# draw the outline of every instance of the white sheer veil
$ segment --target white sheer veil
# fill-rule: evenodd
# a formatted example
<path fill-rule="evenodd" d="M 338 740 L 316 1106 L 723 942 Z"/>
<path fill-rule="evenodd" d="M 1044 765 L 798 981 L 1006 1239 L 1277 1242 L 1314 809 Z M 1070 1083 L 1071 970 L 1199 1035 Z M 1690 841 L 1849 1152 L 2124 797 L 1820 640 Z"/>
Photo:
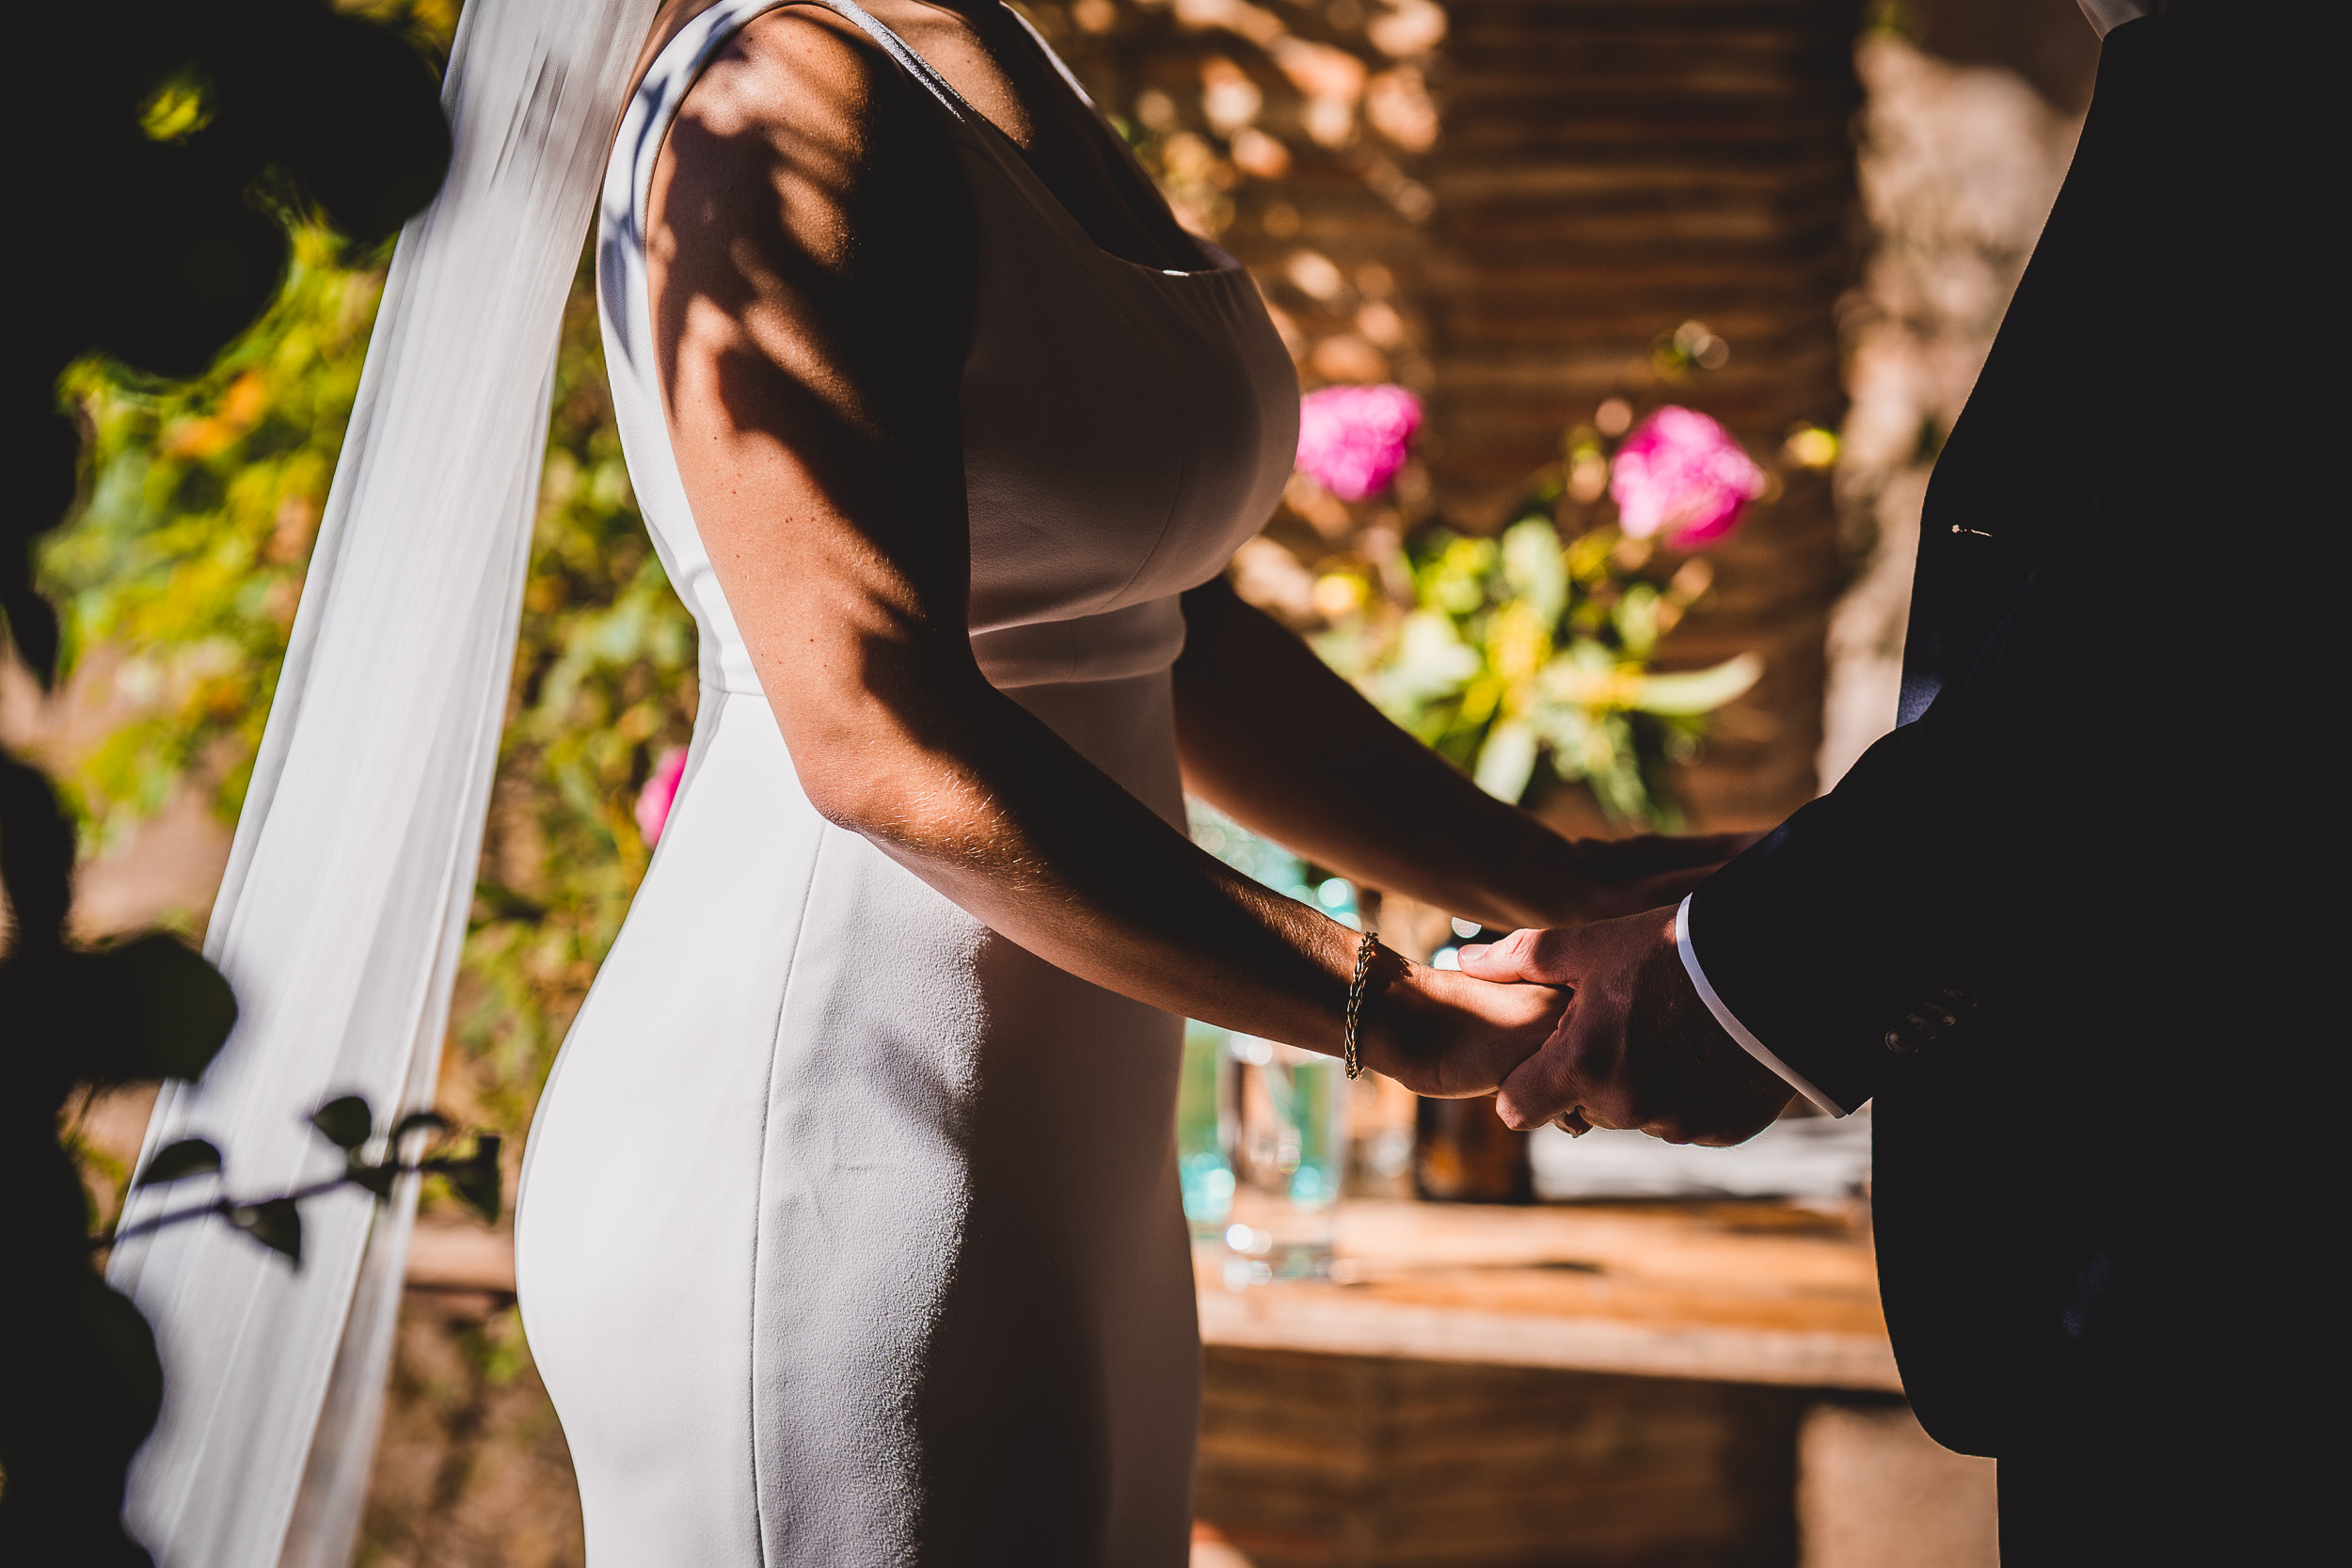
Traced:
<path fill-rule="evenodd" d="M 262 745 L 205 945 L 233 984 L 243 1011 L 237 1032 L 200 1083 L 166 1085 L 147 1134 L 147 1152 L 185 1134 L 212 1136 L 227 1152 L 231 1191 L 271 1195 L 337 1167 L 304 1118 L 334 1094 L 363 1093 L 382 1116 L 427 1102 L 434 1085 L 496 758 L 541 466 L 561 311 L 580 254 L 612 135 L 657 0 L 469 0 L 443 89 L 454 130 L 453 162 L 439 198 L 401 234 Z M 156 1327 L 167 1374 L 163 1420 L 132 1469 L 127 1520 L 166 1568 L 342 1568 L 352 1551 L 376 1433 L 416 1194 L 412 1178 L 386 1209 L 350 1189 L 306 1204 L 300 1270 L 216 1222 L 185 1225 L 123 1244 L 108 1270 Z M 168 1195 L 135 1196 L 127 1219 L 152 1212 Z"/>

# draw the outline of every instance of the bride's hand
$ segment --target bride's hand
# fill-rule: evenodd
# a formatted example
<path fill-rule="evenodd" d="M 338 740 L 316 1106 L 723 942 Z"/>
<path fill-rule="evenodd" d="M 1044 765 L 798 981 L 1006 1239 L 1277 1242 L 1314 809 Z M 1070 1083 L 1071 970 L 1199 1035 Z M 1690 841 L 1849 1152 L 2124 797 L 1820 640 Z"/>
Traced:
<path fill-rule="evenodd" d="M 1568 842 L 1580 875 L 1560 884 L 1555 907 L 1548 911 L 1555 925 L 1581 925 L 1676 904 L 1720 866 L 1756 841 L 1760 833 L 1727 833 L 1686 836 L 1646 835 L 1620 840 L 1576 839 Z"/>
<path fill-rule="evenodd" d="M 1518 1064 L 1541 1048 L 1555 1029 L 1570 997 L 1568 990 L 1542 985 L 1497 984 L 1391 958 L 1393 971 L 1366 995 L 1359 1040 L 1362 1065 L 1393 1078 L 1421 1096 L 1460 1098 L 1491 1093 Z"/>

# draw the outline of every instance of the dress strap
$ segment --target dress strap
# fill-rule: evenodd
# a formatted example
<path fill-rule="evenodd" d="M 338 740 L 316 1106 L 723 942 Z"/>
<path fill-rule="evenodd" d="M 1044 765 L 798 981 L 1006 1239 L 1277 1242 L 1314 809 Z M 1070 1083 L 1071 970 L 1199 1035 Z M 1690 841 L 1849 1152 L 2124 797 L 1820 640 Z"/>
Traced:
<path fill-rule="evenodd" d="M 645 205 L 659 152 L 684 101 L 711 60 L 741 29 L 768 12 L 792 4 L 815 4 L 830 8 L 860 28 L 930 92 L 955 126 L 972 139 L 997 152 L 976 121 L 985 122 L 937 72 L 887 26 L 850 0 L 714 0 L 682 22 L 647 64 L 617 126 L 604 198 L 604 224 L 642 246 Z"/>
<path fill-rule="evenodd" d="M 985 120 L 939 72 L 899 38 L 894 31 L 851 0 L 797 0 L 827 7 L 865 31 L 936 97 L 957 120 L 966 123 Z"/>
<path fill-rule="evenodd" d="M 1034 41 L 1042 55 L 1083 104 L 1099 114 L 1101 110 L 1083 84 L 1046 39 L 1020 11 L 1006 4 L 1005 8 Z"/>
<path fill-rule="evenodd" d="M 1001 165 L 1012 151 L 994 126 L 893 30 L 852 0 L 715 0 L 682 22 L 646 67 L 616 135 L 615 162 L 626 146 L 636 180 L 636 210 L 641 218 L 656 156 L 684 100 L 711 60 L 741 29 L 767 13 L 789 5 L 817 5 L 832 10 L 862 30 L 926 89 L 947 117 L 952 129 Z M 1077 88 L 1065 65 L 1047 51 L 1057 70 Z"/>

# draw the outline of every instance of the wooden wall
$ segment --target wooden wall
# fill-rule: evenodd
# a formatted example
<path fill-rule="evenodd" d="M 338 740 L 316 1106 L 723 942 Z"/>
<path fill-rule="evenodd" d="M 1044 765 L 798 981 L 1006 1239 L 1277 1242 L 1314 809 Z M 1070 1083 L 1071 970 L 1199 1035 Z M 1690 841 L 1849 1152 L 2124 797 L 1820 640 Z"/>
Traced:
<path fill-rule="evenodd" d="M 1483 517 L 1608 395 L 1687 401 L 1720 419 L 1759 454 L 1772 451 L 1800 422 L 1836 426 L 1842 410 L 1835 306 L 1851 275 L 1852 6 L 1835 0 L 1455 0 L 1438 85 L 1446 130 L 1429 170 L 1438 211 L 1428 284 L 1439 450 L 1432 462 L 1441 501 L 1462 516 Z M 1792 471 L 1787 490 L 1718 556 L 1717 601 L 1668 641 L 1665 658 L 1697 665 L 1752 647 L 1767 658 L 1765 682 L 1719 720 L 1708 751 L 1681 782 L 1695 817 L 1731 827 L 1772 823 L 1812 795 L 1827 614 L 1840 579 L 1827 476 Z M 1727 364 L 1672 388 L 1653 385 L 1651 341 L 1685 319 L 1699 319 L 1732 347 Z"/>
<path fill-rule="evenodd" d="M 1851 136 L 1859 0 L 1039 0 L 1025 6 L 1112 114 L 1130 124 L 1184 215 L 1250 264 L 1291 342 L 1306 382 L 1399 380 L 1429 400 L 1423 467 L 1401 487 L 1407 526 L 1436 516 L 1461 528 L 1487 530 L 1529 473 L 1558 457 L 1562 435 L 1611 395 L 1687 403 L 1719 418 L 1763 457 L 1800 421 L 1836 427 L 1842 413 L 1836 307 L 1855 268 Z M 1798 472 L 1717 559 L 1717 594 L 1662 650 L 1668 667 L 1694 667 L 1751 647 L 1767 657 L 1765 680 L 1719 719 L 1708 751 L 1679 783 L 1701 826 L 1767 826 L 1811 797 L 1820 728 L 1824 626 L 1842 576 L 1826 475 Z M 1730 343 L 1728 363 L 1673 387 L 1656 386 L 1652 341 L 1694 318 Z M 1305 568 L 1350 541 L 1291 515 L 1269 531 Z M 1592 818 L 1573 799 L 1555 803 L 1565 820 Z"/>

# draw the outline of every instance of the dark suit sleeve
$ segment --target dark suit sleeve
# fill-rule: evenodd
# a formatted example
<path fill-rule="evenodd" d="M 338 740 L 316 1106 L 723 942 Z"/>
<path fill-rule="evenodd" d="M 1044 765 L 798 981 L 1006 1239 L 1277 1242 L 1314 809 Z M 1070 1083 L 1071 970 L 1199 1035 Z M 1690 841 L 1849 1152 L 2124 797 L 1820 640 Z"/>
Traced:
<path fill-rule="evenodd" d="M 1920 1016 L 1936 1027 L 1938 1008 L 1964 1016 L 2005 976 L 2062 946 L 2067 922 L 2096 920 L 2093 870 L 2127 847 L 2099 808 L 2117 783 L 2110 763 L 2122 736 L 2101 733 L 2095 692 L 2122 674 L 2104 655 L 2097 558 L 2044 564 L 1956 682 L 1947 686 L 1923 718 L 1883 737 L 1828 796 L 1812 803 L 1701 887 L 1689 906 L 1689 942 L 1719 999 L 1763 1045 L 1845 1111 L 1871 1099 Z"/>
<path fill-rule="evenodd" d="M 1963 1049 L 1971 1008 L 2067 966 L 2146 916 L 2156 801 L 2181 771 L 2191 724 L 2228 707 L 2217 657 L 2197 647 L 2195 564 L 2213 556 L 2213 530 L 2244 497 L 2244 455 L 2215 436 L 2217 390 L 2242 379 L 2247 339 L 2231 325 L 2259 293 L 2244 243 L 2218 243 L 2236 214 L 2224 184 L 2246 155 L 2247 117 L 2214 87 L 2211 52 L 2173 18 L 2149 18 L 2109 35 L 2090 118 L 2060 200 L 1970 403 L 1944 452 L 1927 507 L 1912 641 L 1932 657 L 1927 711 L 1879 741 L 1835 788 L 1708 881 L 1691 901 L 1687 940 L 1719 1000 L 1772 1053 L 1847 1111 L 1867 1101 L 1913 1048 Z"/>

